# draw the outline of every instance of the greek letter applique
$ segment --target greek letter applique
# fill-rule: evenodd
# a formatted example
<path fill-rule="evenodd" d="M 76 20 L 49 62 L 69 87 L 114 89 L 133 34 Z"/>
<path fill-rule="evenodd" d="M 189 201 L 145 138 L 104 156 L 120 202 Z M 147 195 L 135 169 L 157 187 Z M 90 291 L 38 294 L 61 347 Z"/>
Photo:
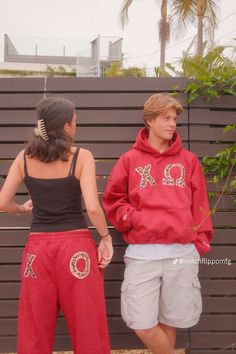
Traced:
<path fill-rule="evenodd" d="M 172 163 L 174 164 L 170 164 L 165 167 L 164 174 L 165 178 L 163 178 L 162 183 L 165 185 L 169 185 L 174 186 L 174 184 L 177 186 L 184 188 L 185 186 L 185 176 L 186 174 L 184 166 L 183 166 L 179 163 Z M 171 175 L 171 169 L 174 167 L 178 167 L 180 171 L 180 177 L 174 181 L 174 180 Z"/>
<path fill-rule="evenodd" d="M 90 260 L 89 255 L 85 252 L 79 252 L 75 254 L 74 254 L 71 259 L 70 262 L 70 270 L 73 275 L 77 278 L 82 279 L 86 277 L 87 277 L 90 272 Z M 81 272 L 77 267 L 77 261 L 80 259 L 84 260 L 85 263 L 83 272 L 82 270 Z"/>
<path fill-rule="evenodd" d="M 31 254 L 27 254 L 27 263 L 26 268 L 24 272 L 23 276 L 27 278 L 28 277 L 37 278 L 37 277 L 33 270 L 32 265 L 36 257 L 36 255 Z"/>
<path fill-rule="evenodd" d="M 140 167 L 135 168 L 135 171 L 139 173 L 141 176 L 141 180 L 139 186 L 140 189 L 144 189 L 147 185 L 148 182 L 151 186 L 154 186 L 156 182 L 155 183 L 155 179 L 150 175 L 151 168 L 151 164 L 147 164 L 149 165 L 144 166 L 144 168 Z"/>

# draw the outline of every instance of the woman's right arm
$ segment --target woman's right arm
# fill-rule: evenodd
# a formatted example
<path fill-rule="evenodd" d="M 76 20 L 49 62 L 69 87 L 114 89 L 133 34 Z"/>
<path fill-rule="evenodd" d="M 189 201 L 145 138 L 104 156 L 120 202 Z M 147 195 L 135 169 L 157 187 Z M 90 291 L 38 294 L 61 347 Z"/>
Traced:
<path fill-rule="evenodd" d="M 79 158 L 81 162 L 81 172 L 79 177 L 82 193 L 84 200 L 86 209 L 90 220 L 97 230 L 101 237 L 101 241 L 98 247 L 99 260 L 101 267 L 105 266 L 109 263 L 111 259 L 113 254 L 113 250 L 111 237 L 108 230 L 106 221 L 104 213 L 100 205 L 98 198 L 96 181 L 95 162 L 92 154 L 87 150 L 81 148 Z"/>
<path fill-rule="evenodd" d="M 21 151 L 16 158 L 12 164 L 9 171 L 6 179 L 2 188 L 0 192 L 0 211 L 4 211 L 11 214 L 21 215 L 23 214 L 30 213 L 32 209 L 32 205 L 31 201 L 27 201 L 27 202 L 21 205 L 14 202 L 14 198 L 17 191 L 22 183 L 24 178 L 21 167 L 23 162 L 23 155 L 24 151 Z"/>

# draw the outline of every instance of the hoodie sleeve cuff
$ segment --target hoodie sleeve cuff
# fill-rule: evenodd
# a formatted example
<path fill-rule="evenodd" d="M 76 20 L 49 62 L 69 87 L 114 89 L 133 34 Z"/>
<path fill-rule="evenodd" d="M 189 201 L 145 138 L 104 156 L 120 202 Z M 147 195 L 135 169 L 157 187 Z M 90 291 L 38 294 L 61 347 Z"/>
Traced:
<path fill-rule="evenodd" d="M 127 211 L 123 213 L 122 218 L 122 230 L 120 231 L 125 231 L 125 232 L 130 230 L 131 229 L 133 225 L 132 220 L 132 216 L 135 211 L 135 209 L 133 208 L 129 210 L 127 210 Z"/>
<path fill-rule="evenodd" d="M 195 246 L 200 256 L 201 256 L 205 253 L 209 253 L 211 249 L 210 243 L 206 234 L 204 233 L 199 233 L 198 236 L 197 240 L 194 243 Z"/>

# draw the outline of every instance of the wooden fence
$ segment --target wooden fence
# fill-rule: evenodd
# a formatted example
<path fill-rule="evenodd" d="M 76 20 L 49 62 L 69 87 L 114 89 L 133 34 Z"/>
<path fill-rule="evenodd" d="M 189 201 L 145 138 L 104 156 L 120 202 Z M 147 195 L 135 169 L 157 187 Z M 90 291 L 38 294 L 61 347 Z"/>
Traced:
<path fill-rule="evenodd" d="M 73 100 L 78 111 L 78 126 L 76 140 L 79 140 L 82 146 L 91 150 L 96 159 L 98 189 L 101 196 L 108 176 L 117 158 L 131 147 L 138 131 L 142 126 L 142 107 L 145 100 L 154 93 L 165 91 L 169 92 L 178 84 L 181 91 L 187 81 L 183 79 L 131 78 L 124 79 L 64 78 L 1 78 L 0 86 L 0 184 L 2 184 L 13 159 L 29 138 L 35 123 L 34 109 L 39 100 L 44 96 L 63 96 Z M 177 338 L 177 347 L 190 348 L 190 354 L 224 354 L 236 349 L 236 216 L 232 201 L 233 195 L 225 195 L 214 218 L 214 235 L 212 251 L 200 266 L 200 274 L 203 298 L 203 312 L 199 324 L 189 330 L 179 330 Z M 17 311 L 19 288 L 21 253 L 26 240 L 30 222 L 30 217 L 18 217 L 0 213 L 0 352 L 16 352 Z M 205 155 L 211 156 L 235 139 L 232 132 L 222 134 L 223 125 L 235 123 L 236 114 L 235 100 L 231 95 L 208 102 L 201 99 L 187 107 L 185 103 L 186 96 L 181 93 L 180 99 L 186 108 L 178 123 L 178 130 L 184 142 L 185 147 L 196 153 L 200 158 Z M 119 233 L 112 228 L 115 250 L 113 262 L 105 272 L 105 283 L 107 310 L 112 348 L 141 348 L 142 344 L 125 325 L 120 316 L 120 287 L 123 276 L 123 255 L 125 246 Z M 55 345 L 55 350 L 65 350 L 71 348 L 64 319 L 61 314 L 58 321 Z M 18 203 L 27 199 L 27 189 L 23 186 L 17 194 Z M 224 264 L 206 265 L 207 260 L 230 263 L 230 265 Z M 209 184 L 209 189 L 216 188 Z"/>

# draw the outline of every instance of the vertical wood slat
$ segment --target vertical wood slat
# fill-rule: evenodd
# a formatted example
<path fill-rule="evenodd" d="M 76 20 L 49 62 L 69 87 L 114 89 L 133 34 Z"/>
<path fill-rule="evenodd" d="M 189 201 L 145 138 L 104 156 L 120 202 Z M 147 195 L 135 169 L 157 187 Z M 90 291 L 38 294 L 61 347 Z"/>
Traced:
<path fill-rule="evenodd" d="M 80 79 L 54 78 L 47 80 L 47 94 L 52 96 L 61 95 L 75 100 L 79 124 L 78 129 L 78 140 L 84 139 L 83 147 L 90 149 L 97 158 L 97 167 L 99 192 L 102 192 L 106 182 L 101 176 L 108 175 L 117 158 L 131 147 L 136 134 L 142 123 L 142 106 L 146 98 L 152 94 L 164 91 L 170 92 L 177 83 L 180 90 L 184 88 L 186 79 L 161 79 L 157 78 L 143 79 Z M 230 317 L 230 306 L 234 306 L 236 297 L 235 284 L 235 262 L 232 267 L 224 265 L 213 267 L 201 265 L 201 276 L 204 310 L 208 317 L 203 316 L 199 325 L 200 332 L 196 329 L 191 329 L 191 353 L 198 353 L 199 347 L 202 354 L 224 353 L 221 343 L 229 343 L 236 335 L 236 328 L 233 327 L 234 317 Z M 37 103 L 43 96 L 45 79 L 22 79 L 0 79 L 0 176 L 5 176 L 12 160 L 23 146 L 24 135 L 35 125 L 35 115 L 34 110 Z M 22 220 L 18 224 L 13 217 L 0 215 L 0 291 L 0 320 L 3 325 L 6 336 L 0 336 L 0 348 L 6 352 L 11 352 L 15 350 L 16 337 L 11 337 L 16 321 L 7 321 L 7 315 L 16 314 L 16 302 L 12 302 L 12 309 L 9 302 L 18 298 L 19 286 L 19 271 L 20 253 L 27 237 L 29 221 Z M 235 98 L 228 96 L 208 103 L 201 99 L 185 108 L 185 112 L 178 122 L 180 131 L 186 146 L 197 153 L 200 158 L 206 154 L 214 155 L 220 147 L 215 141 L 222 140 L 221 146 L 227 146 L 233 136 L 220 134 L 223 125 L 235 123 Z M 235 260 L 234 253 L 236 242 L 234 209 L 231 205 L 231 196 L 223 198 L 223 203 L 215 221 L 214 247 L 212 253 L 206 258 L 231 257 Z M 120 285 L 123 275 L 122 253 L 124 249 L 124 244 L 118 232 L 112 231 L 115 241 L 116 261 L 105 274 L 105 284 L 109 316 L 119 316 L 119 299 Z M 111 342 L 114 348 L 139 348 L 140 342 L 130 333 L 124 333 L 122 319 L 111 321 L 110 317 Z M 56 349 L 71 349 L 69 338 L 57 333 Z M 183 346 L 188 346 L 188 335 L 179 333 L 177 342 Z M 213 330 L 214 320 L 211 314 L 214 310 L 217 314 L 217 338 Z M 22 201 L 27 192 L 23 187 L 17 197 Z M 182 95 L 180 99 L 183 104 L 187 96 Z M 210 341 L 205 341 L 206 336 Z"/>

